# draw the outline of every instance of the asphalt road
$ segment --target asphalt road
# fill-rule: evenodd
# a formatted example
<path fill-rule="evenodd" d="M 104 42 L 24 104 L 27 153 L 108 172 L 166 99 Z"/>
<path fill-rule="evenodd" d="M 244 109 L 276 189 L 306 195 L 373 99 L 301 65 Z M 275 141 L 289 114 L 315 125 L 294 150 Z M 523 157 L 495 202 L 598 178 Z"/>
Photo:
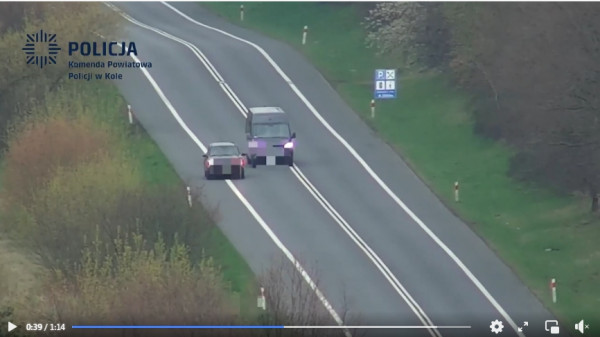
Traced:
<path fill-rule="evenodd" d="M 202 51 L 245 106 L 281 106 L 290 116 L 292 128 L 297 134 L 296 164 L 308 179 L 380 259 L 435 325 L 472 325 L 470 330 L 438 329 L 442 336 L 492 336 L 489 327 L 491 320 L 502 319 L 505 327 L 501 336 L 517 336 L 498 310 L 498 306 L 504 309 L 518 327 L 529 321 L 523 332 L 528 336 L 545 335 L 544 321 L 553 317 L 519 280 L 463 222 L 446 209 L 391 148 L 376 137 L 307 61 L 295 51 L 280 43 L 227 23 L 193 3 L 179 3 L 174 6 L 196 20 L 259 44 L 275 61 L 322 116 L 365 160 L 372 169 L 412 211 L 463 263 L 490 295 L 485 295 L 447 253 L 384 191 L 341 143 L 321 123 L 298 96 L 258 51 L 249 45 L 188 21 L 162 3 L 118 3 L 119 7 L 136 20 L 187 41 Z M 245 180 L 232 182 L 273 232 L 294 255 L 318 270 L 319 287 L 337 312 L 343 311 L 344 293 L 352 314 L 361 316 L 355 323 L 374 325 L 423 325 L 405 298 L 406 294 L 396 287 L 300 182 L 290 168 L 283 166 L 248 169 Z M 204 201 L 221 208 L 220 227 L 257 273 L 282 256 L 282 252 L 224 181 L 204 181 L 202 166 L 202 151 L 183 129 L 141 71 L 133 69 L 122 72 L 126 75 L 118 84 L 140 121 L 165 153 L 182 178 L 194 186 L 203 186 Z M 195 54 L 186 46 L 128 22 L 125 26 L 126 40 L 135 41 L 140 60 L 154 63 L 149 73 L 189 129 L 205 145 L 214 141 L 235 141 L 245 150 L 244 117 Z M 393 335 L 430 336 L 427 330 L 401 330 Z M 490 302 L 490 297 L 497 301 L 497 307 Z"/>

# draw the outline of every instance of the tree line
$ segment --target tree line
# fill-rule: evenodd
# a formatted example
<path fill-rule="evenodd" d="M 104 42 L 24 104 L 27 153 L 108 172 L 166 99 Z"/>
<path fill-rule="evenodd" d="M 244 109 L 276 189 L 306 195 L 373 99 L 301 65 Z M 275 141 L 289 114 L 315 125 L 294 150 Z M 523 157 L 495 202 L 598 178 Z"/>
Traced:
<path fill-rule="evenodd" d="M 563 192 L 580 192 L 589 196 L 592 211 L 598 211 L 598 195 L 600 191 L 600 62 L 600 20 L 600 5 L 593 3 L 405 3 L 378 3 L 369 12 L 364 23 L 368 31 L 367 43 L 382 53 L 396 57 L 402 66 L 438 69 L 450 74 L 454 82 L 473 94 L 472 106 L 476 133 L 510 144 L 516 152 L 511 161 L 510 174 L 516 178 L 537 181 Z"/>

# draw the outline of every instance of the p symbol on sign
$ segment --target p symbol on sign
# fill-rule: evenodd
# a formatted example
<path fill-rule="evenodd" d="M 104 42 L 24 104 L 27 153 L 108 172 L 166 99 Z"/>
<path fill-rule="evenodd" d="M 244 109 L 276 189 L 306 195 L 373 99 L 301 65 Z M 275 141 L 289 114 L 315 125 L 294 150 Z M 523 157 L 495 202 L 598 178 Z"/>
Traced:
<path fill-rule="evenodd" d="M 377 77 L 378 79 L 382 79 L 385 78 L 384 71 L 378 71 L 377 73 Z"/>

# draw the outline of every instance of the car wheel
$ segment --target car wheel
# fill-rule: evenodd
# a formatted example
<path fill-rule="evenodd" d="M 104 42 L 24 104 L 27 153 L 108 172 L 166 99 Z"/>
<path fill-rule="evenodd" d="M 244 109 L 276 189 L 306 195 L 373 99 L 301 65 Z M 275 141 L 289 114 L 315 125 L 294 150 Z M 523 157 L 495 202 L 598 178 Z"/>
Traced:
<path fill-rule="evenodd" d="M 207 172 L 209 171 L 205 171 L 204 173 L 205 177 L 207 180 L 211 180 L 212 176 Z"/>
<path fill-rule="evenodd" d="M 292 152 L 288 158 L 288 164 L 290 167 L 294 165 L 293 152 Z"/>
<path fill-rule="evenodd" d="M 256 158 L 254 155 L 251 159 L 251 162 L 252 168 L 256 168 L 257 164 L 256 166 Z"/>
<path fill-rule="evenodd" d="M 243 167 L 239 170 L 241 170 L 241 179 L 245 179 L 245 169 Z"/>

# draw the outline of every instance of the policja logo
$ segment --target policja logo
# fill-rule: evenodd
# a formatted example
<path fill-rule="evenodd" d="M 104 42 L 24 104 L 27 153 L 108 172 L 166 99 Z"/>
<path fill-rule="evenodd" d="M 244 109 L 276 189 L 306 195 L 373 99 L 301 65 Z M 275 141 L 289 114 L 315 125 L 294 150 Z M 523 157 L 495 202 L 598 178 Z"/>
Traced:
<path fill-rule="evenodd" d="M 50 34 L 46 33 L 42 30 L 33 34 L 27 34 L 27 37 L 25 45 L 22 49 L 26 55 L 26 60 L 27 64 L 32 64 L 39 65 L 42 69 L 45 65 L 52 64 L 56 64 L 56 57 L 61 49 L 56 42 L 56 34 Z"/>

